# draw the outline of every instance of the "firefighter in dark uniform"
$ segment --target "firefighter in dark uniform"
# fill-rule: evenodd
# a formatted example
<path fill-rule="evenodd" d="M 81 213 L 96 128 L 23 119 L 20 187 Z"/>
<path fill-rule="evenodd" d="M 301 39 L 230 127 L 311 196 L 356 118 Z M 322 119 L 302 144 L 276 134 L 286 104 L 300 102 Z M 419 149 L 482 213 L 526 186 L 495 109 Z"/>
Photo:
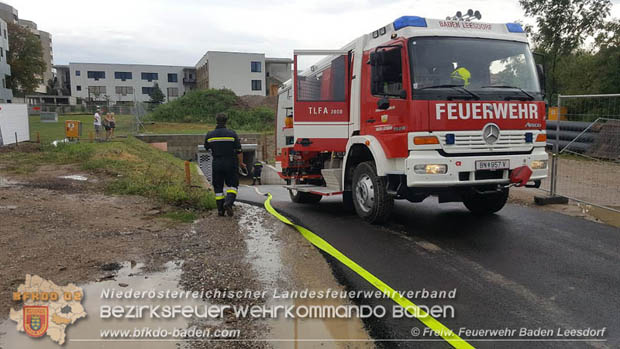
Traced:
<path fill-rule="evenodd" d="M 240 141 L 235 131 L 226 128 L 227 116 L 223 113 L 216 114 L 216 121 L 217 125 L 215 129 L 207 133 L 205 140 L 205 150 L 211 149 L 213 158 L 212 169 L 212 184 L 214 189 L 219 216 L 224 216 L 226 212 L 229 216 L 233 216 L 233 205 L 236 198 L 239 184 L 238 171 L 238 167 L 247 168 L 243 161 L 243 156 Z M 228 188 L 224 196 L 224 183 Z"/>
<path fill-rule="evenodd" d="M 263 167 L 263 165 L 260 161 L 256 161 L 254 164 L 253 169 L 253 181 L 252 185 L 255 185 L 258 180 L 259 185 L 262 185 L 261 180 L 261 175 Z"/>

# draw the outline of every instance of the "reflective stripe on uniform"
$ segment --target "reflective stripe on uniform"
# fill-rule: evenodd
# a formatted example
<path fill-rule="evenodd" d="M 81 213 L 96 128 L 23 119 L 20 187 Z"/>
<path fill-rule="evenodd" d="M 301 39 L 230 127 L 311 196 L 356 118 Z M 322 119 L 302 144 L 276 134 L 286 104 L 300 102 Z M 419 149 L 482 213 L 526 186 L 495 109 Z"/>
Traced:
<path fill-rule="evenodd" d="M 212 137 L 207 140 L 207 142 L 214 142 L 229 141 L 234 142 L 235 138 L 233 137 Z"/>
<path fill-rule="evenodd" d="M 237 194 L 237 190 L 235 189 L 229 189 L 225 192 L 230 193 L 232 193 L 236 195 Z"/>
<path fill-rule="evenodd" d="M 225 198 L 224 194 L 222 193 L 216 193 L 215 195 L 215 199 L 217 200 L 221 200 Z"/>

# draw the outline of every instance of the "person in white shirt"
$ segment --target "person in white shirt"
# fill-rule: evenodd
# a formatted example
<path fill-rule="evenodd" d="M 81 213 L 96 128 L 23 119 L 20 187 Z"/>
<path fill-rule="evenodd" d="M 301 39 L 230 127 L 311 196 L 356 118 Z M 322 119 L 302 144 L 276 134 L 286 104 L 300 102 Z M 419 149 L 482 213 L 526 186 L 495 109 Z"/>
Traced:
<path fill-rule="evenodd" d="M 102 120 L 100 114 L 99 115 L 100 110 L 99 109 L 95 112 L 94 117 L 94 126 L 97 140 L 100 139 L 100 135 L 102 124 Z"/>

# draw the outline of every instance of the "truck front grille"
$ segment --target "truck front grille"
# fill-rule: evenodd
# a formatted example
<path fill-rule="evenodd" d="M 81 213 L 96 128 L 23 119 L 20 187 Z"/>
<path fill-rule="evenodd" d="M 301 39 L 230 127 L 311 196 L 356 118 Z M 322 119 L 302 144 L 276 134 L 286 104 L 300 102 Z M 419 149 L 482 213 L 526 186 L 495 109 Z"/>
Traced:
<path fill-rule="evenodd" d="M 518 151 L 526 151 L 531 149 L 534 144 L 525 142 L 525 131 L 501 131 L 499 138 L 494 144 L 490 145 L 485 142 L 480 131 L 460 131 L 458 132 L 453 132 L 455 136 L 455 140 L 454 144 L 446 144 L 446 133 L 440 134 L 439 137 L 443 150 L 448 153 L 467 152 L 484 152 L 505 151 L 508 149 Z"/>

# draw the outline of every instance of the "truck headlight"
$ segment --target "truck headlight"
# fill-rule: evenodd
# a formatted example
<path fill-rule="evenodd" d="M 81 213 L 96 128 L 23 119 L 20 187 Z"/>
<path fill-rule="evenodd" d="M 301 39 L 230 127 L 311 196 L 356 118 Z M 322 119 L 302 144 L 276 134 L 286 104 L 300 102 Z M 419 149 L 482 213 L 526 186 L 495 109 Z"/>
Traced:
<path fill-rule="evenodd" d="M 533 160 L 531 164 L 531 168 L 535 170 L 540 169 L 546 169 L 547 167 L 547 160 Z"/>
<path fill-rule="evenodd" d="M 441 164 L 420 164 L 414 166 L 414 172 L 417 174 L 443 174 L 447 173 L 447 165 Z"/>

